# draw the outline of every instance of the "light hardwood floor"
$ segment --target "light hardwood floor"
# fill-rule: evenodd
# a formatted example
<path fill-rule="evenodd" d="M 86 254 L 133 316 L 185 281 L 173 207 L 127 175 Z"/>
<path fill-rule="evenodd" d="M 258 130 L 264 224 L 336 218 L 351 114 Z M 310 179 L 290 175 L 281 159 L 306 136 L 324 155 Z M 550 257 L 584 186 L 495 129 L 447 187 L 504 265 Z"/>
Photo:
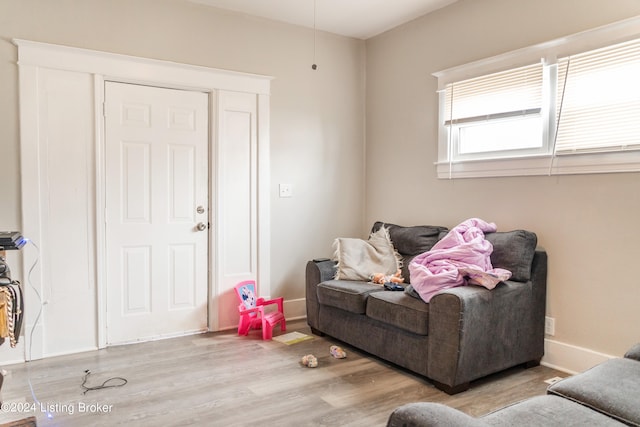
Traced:
<path fill-rule="evenodd" d="M 2 390 L 4 408 L 0 415 L 0 424 L 35 414 L 39 426 L 187 426 L 384 426 L 393 408 L 408 402 L 427 401 L 444 403 L 475 416 L 528 397 L 545 393 L 545 379 L 566 374 L 541 366 L 529 369 L 515 368 L 472 383 L 470 390 L 451 397 L 433 387 L 427 380 L 397 368 L 328 337 L 318 337 L 291 345 L 261 340 L 259 331 L 252 331 L 248 337 L 239 337 L 233 330 L 116 347 L 2 367 L 8 372 Z M 96 386 L 111 377 L 124 377 L 129 382 L 122 387 L 91 391 L 84 394 L 81 386 L 85 370 L 91 370 L 87 386 Z M 318 357 L 319 367 L 312 369 L 299 364 L 301 356 L 310 353 Z M 339 344 L 347 351 L 347 359 L 335 359 L 329 355 L 329 346 Z M 312 335 L 305 321 L 289 322 L 287 332 L 297 331 Z M 273 336 L 282 334 L 277 328 Z"/>

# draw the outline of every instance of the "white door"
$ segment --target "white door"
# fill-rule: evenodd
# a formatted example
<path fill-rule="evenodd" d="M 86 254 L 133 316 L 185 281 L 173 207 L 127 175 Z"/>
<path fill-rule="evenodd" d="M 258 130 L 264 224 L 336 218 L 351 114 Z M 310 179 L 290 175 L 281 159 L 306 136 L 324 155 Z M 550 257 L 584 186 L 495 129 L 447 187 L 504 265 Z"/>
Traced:
<path fill-rule="evenodd" d="M 105 168 L 107 311 L 107 344 L 123 343 L 203 331 L 207 329 L 208 255 L 208 94 L 198 92 L 107 82 L 105 86 Z"/>

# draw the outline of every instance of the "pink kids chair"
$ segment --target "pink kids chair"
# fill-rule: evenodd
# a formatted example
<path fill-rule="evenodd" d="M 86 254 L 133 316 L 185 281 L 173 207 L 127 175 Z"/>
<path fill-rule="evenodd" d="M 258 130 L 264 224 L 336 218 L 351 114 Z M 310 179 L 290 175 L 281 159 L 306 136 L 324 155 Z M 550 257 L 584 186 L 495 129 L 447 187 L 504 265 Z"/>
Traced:
<path fill-rule="evenodd" d="M 251 328 L 257 329 L 262 328 L 263 340 L 271 340 L 273 329 L 279 323 L 281 331 L 286 331 L 286 324 L 283 309 L 283 298 L 281 297 L 269 300 L 265 300 L 256 296 L 256 282 L 253 280 L 249 280 L 238 283 L 235 287 L 235 291 L 240 302 L 238 308 L 240 315 L 238 327 L 238 334 L 247 336 Z M 265 307 L 277 304 L 277 311 L 273 311 L 265 312 Z"/>

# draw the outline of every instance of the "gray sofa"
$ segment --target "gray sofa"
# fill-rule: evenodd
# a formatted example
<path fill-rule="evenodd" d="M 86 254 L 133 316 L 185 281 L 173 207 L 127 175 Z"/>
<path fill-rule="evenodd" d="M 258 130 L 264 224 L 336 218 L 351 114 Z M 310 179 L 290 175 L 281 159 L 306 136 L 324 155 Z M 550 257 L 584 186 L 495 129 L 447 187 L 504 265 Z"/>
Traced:
<path fill-rule="evenodd" d="M 547 256 L 545 251 L 537 246 L 536 234 L 523 230 L 487 233 L 485 237 L 493 244 L 492 267 L 509 269 L 513 274 L 511 279 L 501 283 L 492 290 L 477 286 L 463 286 L 442 291 L 433 297 L 428 304 L 408 292 L 386 291 L 382 286 L 363 281 L 334 280 L 337 262 L 330 260 L 308 261 L 306 269 L 306 298 L 307 320 L 314 334 L 328 335 L 387 361 L 426 377 L 438 388 L 452 395 L 468 389 L 471 381 L 517 365 L 537 366 L 544 353 L 544 323 L 546 294 Z M 403 262 L 403 277 L 409 279 L 407 267 L 413 257 L 429 249 L 448 232 L 445 227 L 431 226 L 406 227 L 378 222 L 373 227 L 372 232 L 384 225 L 388 228 L 390 237 Z"/>
<path fill-rule="evenodd" d="M 619 426 L 623 425 L 640 426 L 640 344 L 636 344 L 623 358 L 609 360 L 583 373 L 569 377 L 550 386 L 546 395 L 531 398 L 500 409 L 479 418 L 469 416 L 455 409 L 436 403 L 413 403 L 401 406 L 392 413 L 388 421 L 387 427 L 426 427 L 433 426 L 464 427 L 511 426 L 544 427 L 563 426 Z"/>

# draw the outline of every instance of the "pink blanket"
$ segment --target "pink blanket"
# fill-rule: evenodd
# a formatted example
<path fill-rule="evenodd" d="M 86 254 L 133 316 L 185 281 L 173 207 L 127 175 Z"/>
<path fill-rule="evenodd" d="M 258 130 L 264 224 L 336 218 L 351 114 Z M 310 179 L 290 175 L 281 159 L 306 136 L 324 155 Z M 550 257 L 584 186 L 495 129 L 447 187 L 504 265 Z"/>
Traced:
<path fill-rule="evenodd" d="M 455 227 L 429 251 L 416 256 L 409 264 L 410 278 L 411 284 L 425 302 L 429 302 L 432 296 L 442 290 L 469 284 L 480 285 L 492 290 L 499 282 L 511 278 L 511 272 L 505 269 L 493 268 L 490 259 L 493 248 L 492 244 L 484 238 L 484 232 L 496 232 L 496 225 L 477 218 L 473 218 L 465 221 Z"/>

